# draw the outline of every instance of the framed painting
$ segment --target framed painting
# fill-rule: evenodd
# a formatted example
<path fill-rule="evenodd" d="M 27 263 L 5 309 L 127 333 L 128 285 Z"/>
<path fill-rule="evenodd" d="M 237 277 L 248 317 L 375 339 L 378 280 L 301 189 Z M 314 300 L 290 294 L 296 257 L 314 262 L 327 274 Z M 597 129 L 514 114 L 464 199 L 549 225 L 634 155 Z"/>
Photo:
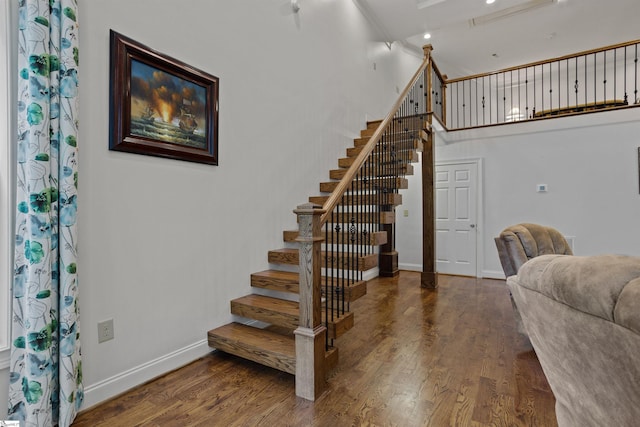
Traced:
<path fill-rule="evenodd" d="M 110 83 L 110 150 L 121 151 L 209 164 L 218 166 L 218 106 L 219 82 L 218 78 L 140 44 L 112 30 L 110 34 L 111 66 Z"/>

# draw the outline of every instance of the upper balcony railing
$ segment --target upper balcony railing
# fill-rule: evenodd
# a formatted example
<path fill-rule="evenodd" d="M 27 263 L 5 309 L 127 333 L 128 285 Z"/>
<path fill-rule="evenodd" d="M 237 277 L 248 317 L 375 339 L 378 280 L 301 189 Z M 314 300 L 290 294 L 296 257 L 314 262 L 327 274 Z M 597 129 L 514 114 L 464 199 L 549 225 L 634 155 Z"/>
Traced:
<path fill-rule="evenodd" d="M 640 39 L 629 42 L 493 72 L 448 80 L 434 67 L 431 90 L 432 96 L 432 110 L 435 116 L 450 130 L 496 125 L 527 120 L 534 120 L 572 114 L 640 106 L 638 66 Z"/>

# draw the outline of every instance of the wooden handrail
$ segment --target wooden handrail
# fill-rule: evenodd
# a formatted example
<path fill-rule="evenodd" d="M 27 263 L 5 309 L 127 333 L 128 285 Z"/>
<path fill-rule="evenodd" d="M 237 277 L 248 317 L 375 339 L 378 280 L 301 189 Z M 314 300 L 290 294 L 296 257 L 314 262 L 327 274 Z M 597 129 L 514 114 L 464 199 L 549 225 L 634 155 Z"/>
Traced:
<path fill-rule="evenodd" d="M 468 76 L 445 80 L 444 81 L 446 84 L 481 78 L 526 68 L 533 67 L 556 62 L 583 56 L 620 48 L 633 45 L 640 44 L 640 40 L 633 40 L 635 41 L 626 42 L 594 49 L 588 50 L 551 59 L 543 60 L 522 65 L 511 67 L 496 71 L 489 72 Z"/>
<path fill-rule="evenodd" d="M 344 194 L 348 189 L 357 174 L 379 141 L 383 133 L 390 123 L 411 89 L 429 64 L 432 48 L 431 44 L 423 46 L 424 56 L 423 62 L 390 110 L 390 111 L 367 142 L 339 183 L 322 207 L 325 212 L 321 218 L 321 224 L 325 224 Z"/>

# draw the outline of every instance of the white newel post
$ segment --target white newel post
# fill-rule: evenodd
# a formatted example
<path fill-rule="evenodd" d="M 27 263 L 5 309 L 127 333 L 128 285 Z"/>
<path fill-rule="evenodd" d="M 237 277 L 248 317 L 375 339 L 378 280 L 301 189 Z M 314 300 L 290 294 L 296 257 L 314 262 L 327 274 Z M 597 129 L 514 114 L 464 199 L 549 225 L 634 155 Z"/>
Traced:
<path fill-rule="evenodd" d="M 326 385 L 325 372 L 325 347 L 326 327 L 322 325 L 321 316 L 321 244 L 323 240 L 320 220 L 325 211 L 320 206 L 310 203 L 299 206 L 294 212 L 298 215 L 299 232 L 297 240 L 299 244 L 299 304 L 300 318 L 298 328 L 294 331 L 296 351 L 296 395 L 312 401 L 321 394 Z"/>

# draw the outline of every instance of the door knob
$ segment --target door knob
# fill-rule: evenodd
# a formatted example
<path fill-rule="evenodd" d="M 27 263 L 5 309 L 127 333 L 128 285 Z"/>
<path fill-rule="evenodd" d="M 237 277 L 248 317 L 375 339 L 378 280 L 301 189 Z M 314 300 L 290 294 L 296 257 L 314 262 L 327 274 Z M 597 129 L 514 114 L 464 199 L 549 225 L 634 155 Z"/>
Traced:
<path fill-rule="evenodd" d="M 475 228 L 475 224 L 471 224 L 470 227 L 470 228 L 474 229 L 472 228 Z"/>

